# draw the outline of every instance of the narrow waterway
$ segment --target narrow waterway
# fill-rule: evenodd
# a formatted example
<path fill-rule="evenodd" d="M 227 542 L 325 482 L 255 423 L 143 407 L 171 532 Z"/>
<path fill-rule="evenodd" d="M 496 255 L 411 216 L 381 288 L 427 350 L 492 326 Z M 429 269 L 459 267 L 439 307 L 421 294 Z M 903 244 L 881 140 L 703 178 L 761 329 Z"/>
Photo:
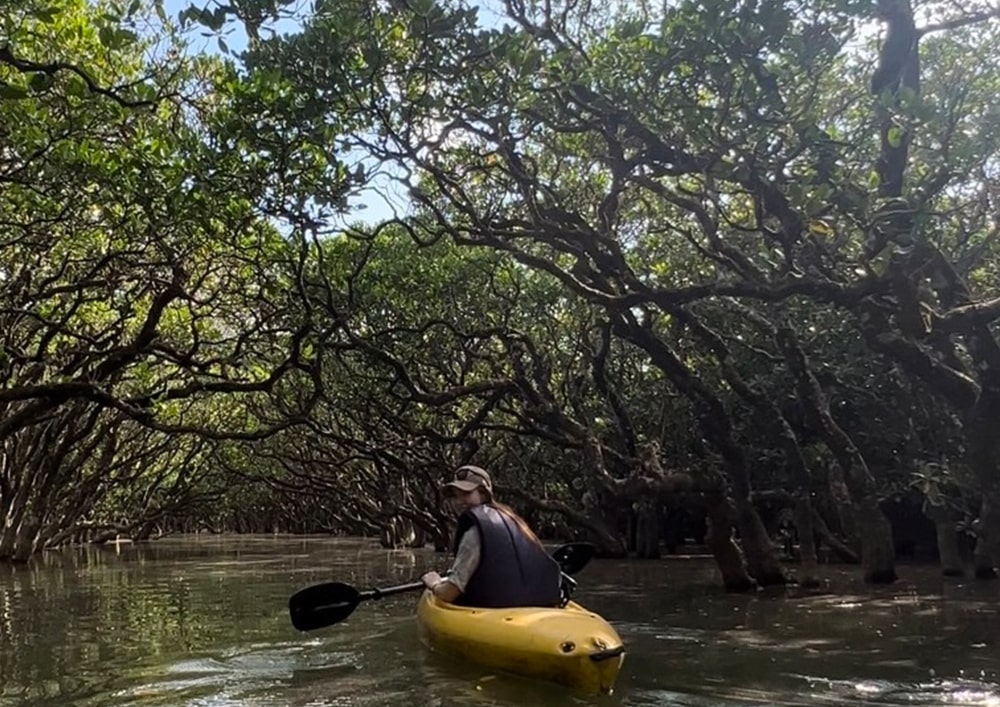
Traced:
<path fill-rule="evenodd" d="M 367 541 L 317 538 L 202 536 L 163 540 L 142 546 L 89 547 L 47 553 L 27 567 L 0 566 L 0 706 L 248 707 L 511 705 L 978 705 L 1000 707 L 1000 583 L 943 580 L 933 567 L 901 566 L 902 581 L 890 588 L 864 588 L 851 568 L 830 567 L 823 593 L 787 592 L 729 595 L 720 590 L 712 561 L 702 558 L 643 561 L 595 561 L 580 574 L 576 599 L 614 623 L 629 649 L 618 687 L 612 696 L 586 697 L 438 657 L 419 646 L 413 614 L 415 593 L 362 604 L 347 622 L 305 635 L 291 628 L 286 609 L 291 592 L 311 584 L 339 579 L 364 588 L 409 582 L 444 560 L 427 550 L 386 551 Z"/>

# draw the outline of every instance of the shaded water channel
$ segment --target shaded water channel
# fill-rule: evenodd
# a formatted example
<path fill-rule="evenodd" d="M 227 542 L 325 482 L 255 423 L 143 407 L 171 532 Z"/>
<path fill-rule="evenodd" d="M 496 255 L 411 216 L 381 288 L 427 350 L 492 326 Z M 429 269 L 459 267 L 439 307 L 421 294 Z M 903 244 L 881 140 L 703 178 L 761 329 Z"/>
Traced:
<path fill-rule="evenodd" d="M 126 545 L 50 552 L 28 567 L 0 567 L 0 706 L 229 707 L 342 706 L 551 705 L 1000 705 L 1000 583 L 941 580 L 933 567 L 901 567 L 902 581 L 890 588 L 871 589 L 856 582 L 854 569 L 829 568 L 826 593 L 779 592 L 747 596 L 722 593 L 710 559 L 668 559 L 661 562 L 595 561 L 580 574 L 576 599 L 613 622 L 627 644 L 628 656 L 614 696 L 584 697 L 438 657 L 417 645 L 413 594 L 363 604 L 347 622 L 309 634 L 297 634 L 289 624 L 285 605 L 291 592 L 313 583 L 340 579 L 363 588 L 407 582 L 444 561 L 428 550 L 383 551 L 368 541 L 258 536 L 165 539 L 145 546 Z"/>

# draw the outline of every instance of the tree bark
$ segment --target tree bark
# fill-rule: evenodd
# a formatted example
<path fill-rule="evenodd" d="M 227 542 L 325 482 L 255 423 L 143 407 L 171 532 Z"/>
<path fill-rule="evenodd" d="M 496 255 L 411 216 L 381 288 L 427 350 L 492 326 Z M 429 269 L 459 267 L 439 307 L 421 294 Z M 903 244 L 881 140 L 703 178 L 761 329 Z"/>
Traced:
<path fill-rule="evenodd" d="M 857 553 L 845 544 L 832 533 L 822 516 L 814 509 L 812 514 L 814 528 L 821 539 L 838 557 L 842 561 L 853 564 L 859 564 L 861 560 Z"/>
<path fill-rule="evenodd" d="M 890 523 L 880 508 L 878 496 L 870 492 L 856 503 L 856 521 L 862 534 L 862 569 L 865 582 L 873 584 L 887 584 L 896 581 L 897 577 L 895 570 L 895 552 Z"/>
<path fill-rule="evenodd" d="M 381 548 L 388 549 L 393 549 L 397 546 L 396 541 L 396 529 L 394 528 L 392 523 L 387 523 L 380 528 L 379 535 L 379 543 Z"/>
<path fill-rule="evenodd" d="M 980 515 L 974 525 L 977 537 L 974 552 L 974 570 L 976 579 L 996 579 L 998 575 L 995 560 L 995 556 L 991 550 L 991 544 L 989 539 L 990 525 L 998 520 L 997 513 L 992 509 L 996 508 L 984 494 L 981 504 Z"/>
<path fill-rule="evenodd" d="M 733 521 L 734 509 L 721 490 L 706 493 L 706 506 L 708 529 L 705 539 L 705 543 L 713 555 L 721 574 L 725 589 L 730 592 L 745 592 L 755 588 L 755 583 L 748 572 L 744 557 L 733 536 Z"/>
<path fill-rule="evenodd" d="M 800 586 L 807 588 L 813 588 L 820 585 L 813 519 L 814 512 L 808 495 L 799 494 L 796 499 L 795 508 L 795 523 L 799 538 L 799 550 L 800 564 L 798 579 Z"/>
<path fill-rule="evenodd" d="M 880 507 L 875 482 L 864 458 L 849 436 L 834 420 L 825 397 L 793 330 L 786 325 L 779 329 L 776 338 L 795 377 L 800 398 L 813 425 L 838 462 L 854 501 L 854 519 L 861 533 L 862 562 L 864 581 L 875 584 L 893 583 L 897 578 L 891 527 Z"/>
<path fill-rule="evenodd" d="M 420 525 L 414 524 L 414 535 L 409 547 L 414 548 L 421 548 L 425 546 L 427 541 L 427 534 L 424 528 Z"/>
<path fill-rule="evenodd" d="M 13 551 L 10 558 L 13 562 L 20 563 L 27 562 L 34 552 L 39 529 L 40 525 L 35 516 L 29 514 L 23 519 L 18 528 L 13 545 Z"/>
<path fill-rule="evenodd" d="M 943 576 L 964 576 L 965 572 L 958 540 L 958 533 L 956 528 L 957 514 L 945 504 L 935 504 L 925 501 L 923 505 L 923 513 L 935 524 L 938 552 Z"/>
<path fill-rule="evenodd" d="M 987 369 L 982 372 L 982 390 L 976 404 L 967 417 L 967 438 L 969 442 L 969 459 L 980 486 L 982 494 L 981 512 L 978 520 L 976 552 L 976 577 L 983 579 L 997 579 L 997 567 L 1000 562 L 1000 435 L 997 428 L 1000 423 L 1000 370 Z M 986 348 L 986 344 L 980 343 L 981 348 Z M 995 347 L 996 341 L 990 341 Z"/>
<path fill-rule="evenodd" d="M 813 482 L 800 445 L 791 424 L 771 398 L 748 385 L 729 361 L 728 348 L 724 348 L 725 358 L 723 362 L 723 373 L 736 392 L 753 407 L 755 411 L 766 419 L 774 429 L 788 465 L 796 481 L 795 504 L 795 519 L 800 541 L 799 545 L 800 561 L 798 581 L 803 587 L 814 587 L 819 585 L 818 566 L 812 521 L 812 509 L 810 494 Z M 716 349 L 724 345 L 721 338 L 706 329 L 706 333 L 714 340 Z M 773 326 L 760 317 L 757 322 L 773 334 Z"/>
<path fill-rule="evenodd" d="M 699 424 L 705 435 L 722 457 L 730 483 L 736 512 L 735 521 L 738 525 L 749 571 L 756 581 L 763 586 L 787 583 L 788 577 L 780 562 L 764 526 L 750 500 L 751 486 L 750 474 L 743 451 L 733 435 L 730 418 L 721 400 L 689 369 L 666 343 L 628 317 L 624 315 L 614 326 L 618 334 L 648 353 L 652 362 L 670 379 L 671 383 L 693 403 L 698 411 Z"/>
<path fill-rule="evenodd" d="M 736 526 L 739 530 L 741 543 L 751 575 L 762 586 L 767 586 L 787 584 L 789 578 L 775 551 L 772 541 L 759 515 L 749 499 L 749 493 L 734 495 L 733 502 Z"/>
<path fill-rule="evenodd" d="M 636 531 L 635 536 L 635 552 L 637 557 L 641 559 L 659 559 L 661 555 L 660 549 L 659 514 L 660 504 L 653 500 L 646 499 L 636 503 L 635 514 Z"/>

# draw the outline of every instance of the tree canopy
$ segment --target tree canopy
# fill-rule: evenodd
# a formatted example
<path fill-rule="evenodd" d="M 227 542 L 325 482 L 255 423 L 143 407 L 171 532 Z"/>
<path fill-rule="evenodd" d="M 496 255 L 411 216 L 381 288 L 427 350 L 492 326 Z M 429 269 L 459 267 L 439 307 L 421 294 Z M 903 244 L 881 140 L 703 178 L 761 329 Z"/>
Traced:
<path fill-rule="evenodd" d="M 509 0 L 481 9 L 446 0 L 296 4 L 270 0 L 190 6 L 175 23 L 153 2 L 124 7 L 71 2 L 28 5 L 5 20 L 0 65 L 4 142 L 0 212 L 8 227 L 2 247 L 3 389 L 0 557 L 20 557 L 100 528 L 139 534 L 200 527 L 379 534 L 383 542 L 446 545 L 450 523 L 440 509 L 439 483 L 461 462 L 489 466 L 512 501 L 550 534 L 588 536 L 607 553 L 657 557 L 662 539 L 704 537 L 730 589 L 789 581 L 773 541 L 780 527 L 795 525 L 799 581 L 816 581 L 817 542 L 847 561 L 860 561 L 867 581 L 891 582 L 906 527 L 890 516 L 894 498 L 921 508 L 946 573 L 962 572 L 959 539 L 975 538 L 975 573 L 993 577 L 1000 558 L 1000 359 L 996 221 L 998 113 L 997 11 L 973 3 L 746 0 L 605 5 Z M 389 186 L 409 199 L 403 213 L 363 218 L 366 195 Z M 184 44 L 185 33 L 247 37 L 240 52 L 200 53 Z"/>

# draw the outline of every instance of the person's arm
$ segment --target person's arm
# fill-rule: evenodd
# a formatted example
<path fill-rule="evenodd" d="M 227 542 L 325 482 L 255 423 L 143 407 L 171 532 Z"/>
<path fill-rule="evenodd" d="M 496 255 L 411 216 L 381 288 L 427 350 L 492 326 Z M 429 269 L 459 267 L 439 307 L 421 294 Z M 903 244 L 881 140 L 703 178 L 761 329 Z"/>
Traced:
<path fill-rule="evenodd" d="M 436 597 L 446 602 L 454 602 L 464 591 L 473 574 L 478 567 L 480 556 L 480 539 L 478 529 L 472 528 L 464 534 L 460 542 L 453 565 L 445 577 L 441 577 L 435 570 L 427 573 L 421 578 L 425 585 L 432 590 Z"/>
<path fill-rule="evenodd" d="M 432 571 L 425 574 L 423 577 L 424 584 L 432 591 L 437 598 L 445 602 L 452 603 L 462 594 L 462 590 L 447 577 L 441 577 L 436 571 Z"/>

